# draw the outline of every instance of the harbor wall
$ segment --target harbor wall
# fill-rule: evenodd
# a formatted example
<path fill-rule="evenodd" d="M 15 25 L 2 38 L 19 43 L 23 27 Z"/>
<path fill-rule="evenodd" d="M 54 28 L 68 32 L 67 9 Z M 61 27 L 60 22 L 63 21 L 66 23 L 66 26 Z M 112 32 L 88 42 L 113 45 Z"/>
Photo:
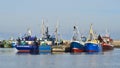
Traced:
<path fill-rule="evenodd" d="M 120 49 L 120 40 L 114 40 L 112 43 L 113 46 L 114 44 L 114 47 L 119 47 Z"/>

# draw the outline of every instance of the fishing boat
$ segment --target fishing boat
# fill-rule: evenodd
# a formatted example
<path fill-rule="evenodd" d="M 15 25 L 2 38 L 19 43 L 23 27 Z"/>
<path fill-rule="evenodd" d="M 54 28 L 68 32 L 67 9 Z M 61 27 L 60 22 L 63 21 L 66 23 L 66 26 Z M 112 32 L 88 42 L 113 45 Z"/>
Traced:
<path fill-rule="evenodd" d="M 78 41 L 73 41 L 72 43 L 71 41 L 70 48 L 70 52 L 76 53 L 79 52 L 84 52 L 84 45 L 82 44 Z"/>
<path fill-rule="evenodd" d="M 52 47 L 52 52 L 65 52 L 65 48 L 63 44 L 62 46 L 63 42 L 63 41 L 59 32 L 59 28 L 58 30 L 59 24 L 59 20 L 57 20 L 57 22 L 55 30 L 53 34 L 54 43 Z"/>
<path fill-rule="evenodd" d="M 30 41 L 26 40 L 20 40 L 20 43 L 18 39 L 18 44 L 15 46 L 19 53 L 20 52 L 29 52 L 36 46 L 37 46 L 34 42 L 33 40 L 28 40 Z"/>
<path fill-rule="evenodd" d="M 16 50 L 17 48 L 18 52 L 30 52 L 30 51 L 32 48 L 32 46 L 30 45 L 16 45 Z"/>
<path fill-rule="evenodd" d="M 43 43 L 39 46 L 39 50 L 40 54 L 42 52 L 51 52 L 52 48 L 52 47 L 44 42 L 40 42 Z"/>
<path fill-rule="evenodd" d="M 81 40 L 80 42 L 79 32 L 77 28 L 75 27 L 77 26 L 74 26 L 74 30 L 73 33 L 74 31 L 72 41 L 70 44 L 70 52 L 76 53 L 77 52 L 84 52 L 84 44 Z"/>
<path fill-rule="evenodd" d="M 52 44 L 52 38 L 50 37 L 48 27 L 45 26 L 44 21 L 43 19 L 42 21 L 42 37 L 40 41 L 39 50 L 40 54 L 42 52 L 51 52 L 52 48 L 51 46 Z"/>
<path fill-rule="evenodd" d="M 110 37 L 107 31 L 106 30 L 106 35 L 101 37 L 99 34 L 98 39 L 98 41 L 99 39 L 102 46 L 103 51 L 112 50 L 114 49 L 114 46 L 111 44 L 113 41 Z"/>
<path fill-rule="evenodd" d="M 93 41 L 89 41 L 85 43 L 85 51 L 88 52 L 101 52 L 102 51 L 102 47 L 101 46 L 98 42 L 97 40 L 91 40 Z"/>
<path fill-rule="evenodd" d="M 32 37 L 31 35 L 31 31 L 32 30 L 28 29 L 28 35 L 27 33 L 24 37 L 20 38 L 20 36 L 17 40 L 18 42 L 16 46 L 15 47 L 18 51 L 19 52 L 28 52 L 33 51 L 33 48 L 34 50 L 37 46 L 37 44 L 35 44 L 35 41 L 38 39 L 36 37 Z"/>
<path fill-rule="evenodd" d="M 102 50 L 102 46 L 100 45 L 99 40 L 98 41 L 95 37 L 95 35 L 92 28 L 92 24 L 91 23 L 89 34 L 89 36 L 86 43 L 85 44 L 85 51 L 88 52 L 101 52 Z"/>

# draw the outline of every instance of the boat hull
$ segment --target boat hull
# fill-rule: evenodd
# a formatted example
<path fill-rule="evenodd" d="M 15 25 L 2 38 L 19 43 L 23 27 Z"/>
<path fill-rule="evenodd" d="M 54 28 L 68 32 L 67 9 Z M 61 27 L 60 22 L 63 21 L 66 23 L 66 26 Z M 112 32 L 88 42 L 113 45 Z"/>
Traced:
<path fill-rule="evenodd" d="M 112 50 L 114 49 L 113 45 L 107 44 L 102 44 L 102 47 L 103 51 Z"/>
<path fill-rule="evenodd" d="M 85 46 L 85 51 L 88 52 L 101 52 L 102 50 L 102 48 L 100 44 L 90 43 L 86 43 Z"/>
<path fill-rule="evenodd" d="M 77 48 L 73 48 L 72 51 L 73 52 L 75 53 L 80 52 L 84 52 L 84 50 Z"/>
<path fill-rule="evenodd" d="M 30 45 L 16 45 L 16 50 L 17 48 L 18 52 L 30 52 L 30 51 L 32 48 L 32 46 Z"/>
<path fill-rule="evenodd" d="M 70 47 L 70 52 L 74 52 L 72 53 L 77 52 L 84 52 L 84 46 L 78 42 L 71 42 Z"/>
<path fill-rule="evenodd" d="M 39 48 L 39 52 L 51 52 L 52 48 L 50 45 L 40 45 Z"/>

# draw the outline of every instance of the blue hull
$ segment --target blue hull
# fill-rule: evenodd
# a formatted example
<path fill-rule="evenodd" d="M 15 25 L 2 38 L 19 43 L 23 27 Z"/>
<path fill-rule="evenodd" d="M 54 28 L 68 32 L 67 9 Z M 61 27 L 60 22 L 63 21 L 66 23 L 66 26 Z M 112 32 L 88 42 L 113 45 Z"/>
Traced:
<path fill-rule="evenodd" d="M 23 53 L 29 52 L 34 48 L 30 45 L 16 45 L 16 50 L 17 48 L 18 52 Z"/>
<path fill-rule="evenodd" d="M 18 51 L 18 52 L 23 53 L 29 52 L 35 54 L 39 52 L 38 46 L 34 45 L 17 45 L 16 48 Z"/>
<path fill-rule="evenodd" d="M 84 46 L 78 42 L 71 42 L 70 47 L 70 52 L 84 52 Z"/>
<path fill-rule="evenodd" d="M 85 51 L 88 52 L 101 52 L 102 50 L 102 48 L 100 44 L 88 43 L 86 43 L 85 46 Z"/>
<path fill-rule="evenodd" d="M 39 48 L 39 52 L 51 52 L 52 48 L 50 45 L 40 45 Z"/>
<path fill-rule="evenodd" d="M 32 48 L 32 46 L 30 45 L 16 45 L 16 49 L 19 50 L 31 50 Z"/>

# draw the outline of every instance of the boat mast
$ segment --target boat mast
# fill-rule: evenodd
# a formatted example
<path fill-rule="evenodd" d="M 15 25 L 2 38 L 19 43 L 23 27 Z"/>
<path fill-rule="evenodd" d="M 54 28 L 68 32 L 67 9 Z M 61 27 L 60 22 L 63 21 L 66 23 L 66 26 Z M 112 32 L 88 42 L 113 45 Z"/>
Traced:
<path fill-rule="evenodd" d="M 109 37 L 109 33 L 107 29 L 106 28 L 106 32 L 105 36 L 108 37 Z"/>
<path fill-rule="evenodd" d="M 55 31 L 56 37 L 56 41 L 58 47 L 58 27 L 59 21 L 57 19 L 57 23 Z"/>
<path fill-rule="evenodd" d="M 92 27 L 92 23 L 90 26 L 90 27 L 88 40 L 93 40 L 91 39 L 95 40 L 95 37 L 94 32 Z"/>
<path fill-rule="evenodd" d="M 46 28 L 46 33 L 45 31 L 46 37 L 48 40 L 49 38 L 49 31 L 47 26 Z"/>
<path fill-rule="evenodd" d="M 45 37 L 45 29 L 44 20 L 42 18 L 42 39 L 46 38 Z"/>
<path fill-rule="evenodd" d="M 28 28 L 27 33 L 28 36 L 31 36 L 32 34 L 32 32 L 30 28 Z"/>

